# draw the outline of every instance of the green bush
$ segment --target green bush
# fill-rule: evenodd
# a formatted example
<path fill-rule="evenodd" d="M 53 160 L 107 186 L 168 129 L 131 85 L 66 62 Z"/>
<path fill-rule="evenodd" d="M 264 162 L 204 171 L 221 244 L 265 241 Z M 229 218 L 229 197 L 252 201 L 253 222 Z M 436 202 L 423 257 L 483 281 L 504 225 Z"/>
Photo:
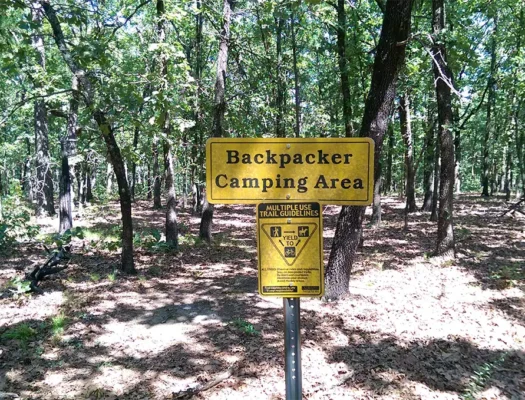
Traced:
<path fill-rule="evenodd" d="M 9 195 L 2 197 L 1 201 L 0 226 L 0 251 L 7 252 L 17 240 L 31 239 L 38 235 L 40 227 L 30 224 L 32 211 L 23 200 L 23 195 L 18 184 L 13 184 L 10 188 Z"/>

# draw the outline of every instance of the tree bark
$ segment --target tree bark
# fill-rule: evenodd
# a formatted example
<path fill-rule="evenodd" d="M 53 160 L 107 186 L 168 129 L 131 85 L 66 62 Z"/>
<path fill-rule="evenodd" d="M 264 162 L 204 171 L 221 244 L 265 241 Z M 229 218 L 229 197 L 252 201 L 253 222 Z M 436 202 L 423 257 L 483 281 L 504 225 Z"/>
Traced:
<path fill-rule="evenodd" d="M 163 145 L 167 195 L 166 203 L 167 207 L 166 213 L 165 226 L 166 243 L 175 248 L 178 246 L 178 226 L 176 206 L 177 205 L 174 181 L 174 171 L 173 158 L 170 140 L 171 132 L 168 105 L 163 102 L 161 112 L 160 127 L 163 132 L 164 140 Z M 157 31 L 159 44 L 166 42 L 165 23 L 165 8 L 163 0 L 157 0 Z M 161 51 L 159 63 L 160 69 L 161 90 L 168 90 L 167 84 L 168 80 L 168 61 L 166 55 Z"/>
<path fill-rule="evenodd" d="M 231 14 L 235 5 L 235 0 L 224 0 L 223 5 L 223 21 L 220 39 L 215 88 L 214 111 L 214 115 L 212 131 L 214 137 L 222 137 L 224 129 L 223 124 L 224 116 L 226 108 L 225 91 L 226 77 L 229 47 L 230 43 L 230 32 Z M 211 242 L 212 232 L 212 227 L 214 208 L 213 204 L 209 204 L 205 196 L 204 201 L 199 232 L 199 237 L 207 242 Z"/>
<path fill-rule="evenodd" d="M 431 49 L 433 61 L 432 65 L 435 79 L 438 114 L 438 131 L 441 162 L 440 173 L 438 225 L 436 248 L 434 255 L 448 259 L 455 257 L 455 250 L 453 226 L 453 197 L 455 172 L 454 143 L 452 132 L 453 117 L 451 91 L 453 80 L 452 72 L 449 67 L 447 61 L 445 44 L 440 36 L 445 28 L 445 12 L 443 0 L 432 0 L 432 30 L 434 42 Z"/>
<path fill-rule="evenodd" d="M 352 123 L 352 112 L 350 90 L 349 78 L 348 61 L 346 55 L 346 32 L 347 30 L 345 6 L 345 0 L 337 0 L 337 15 L 338 19 L 337 32 L 337 41 L 338 61 L 340 76 L 343 101 L 343 115 L 345 131 L 345 136 L 348 137 L 354 136 L 354 129 Z"/>
<path fill-rule="evenodd" d="M 406 207 L 406 212 L 409 213 L 415 212 L 417 208 L 415 198 L 415 175 L 413 151 L 413 137 L 411 127 L 410 100 L 407 94 L 404 94 L 400 100 L 399 113 L 401 129 L 401 133 L 405 146 L 405 162 L 406 180 L 405 185 Z"/>
<path fill-rule="evenodd" d="M 434 151 L 433 183 L 430 221 L 434 222 L 438 222 L 438 210 L 439 196 L 440 174 L 440 167 L 441 163 L 440 150 L 440 138 L 437 134 Z"/>
<path fill-rule="evenodd" d="M 384 192 L 386 193 L 390 193 L 392 189 L 392 166 L 393 162 L 394 144 L 394 127 L 391 122 L 388 126 L 388 134 L 387 132 L 388 140 L 388 146 L 387 151 L 388 149 L 387 158 L 386 175 L 385 179 Z"/>
<path fill-rule="evenodd" d="M 373 68 L 371 87 L 366 101 L 360 135 L 371 137 L 375 142 L 375 169 L 379 168 L 379 164 L 383 139 L 389 123 L 389 117 L 392 111 L 398 74 L 404 62 L 405 56 L 406 42 L 410 29 L 412 0 L 389 0 L 386 5 L 381 33 Z M 357 206 L 343 206 L 339 215 L 336 227 L 336 231 L 325 275 L 326 291 L 325 296 L 330 299 L 340 298 L 347 293 L 351 269 L 361 237 L 365 207 Z"/>
<path fill-rule="evenodd" d="M 381 204 L 382 177 L 382 163 L 380 162 L 377 169 L 374 172 L 374 193 L 372 209 L 371 224 L 376 228 L 380 227 L 381 223 L 381 211 L 382 213 Z"/>
<path fill-rule="evenodd" d="M 47 108 L 44 99 L 37 99 L 34 104 L 34 123 L 35 145 L 36 187 L 36 211 L 37 215 L 55 215 L 53 194 L 54 194 L 49 148 Z M 43 74 L 46 69 L 46 63 L 44 43 L 44 38 L 41 32 L 37 32 L 32 35 L 32 45 L 37 55 L 37 61 Z M 38 1 L 34 1 L 31 8 L 32 20 L 38 27 L 40 31 L 42 30 L 42 24 L 44 13 L 42 6 Z M 42 79 L 37 79 L 34 83 L 40 85 Z"/>
<path fill-rule="evenodd" d="M 158 145 L 159 140 L 156 134 L 153 139 L 153 145 L 152 149 L 153 157 L 153 193 L 154 209 L 159 209 L 162 207 L 161 200 L 161 180 L 159 164 L 159 143 Z"/>
<path fill-rule="evenodd" d="M 496 15 L 493 20 L 494 25 L 491 40 L 491 60 L 489 76 L 488 91 L 488 96 L 486 117 L 485 132 L 483 138 L 483 148 L 482 171 L 482 196 L 487 197 L 491 194 L 489 192 L 490 178 L 490 162 L 489 158 L 491 146 L 490 141 L 494 128 L 493 118 L 492 114 L 495 108 L 496 94 L 496 88 L 497 44 L 497 37 L 498 19 Z"/>
<path fill-rule="evenodd" d="M 284 116 L 285 104 L 285 83 L 283 75 L 284 73 L 284 67 L 282 51 L 282 39 L 284 23 L 284 19 L 280 17 L 276 19 L 277 30 L 276 33 L 276 56 L 277 60 L 276 75 L 277 76 L 276 101 L 277 114 L 275 123 L 276 137 L 284 138 L 286 136 Z"/>
<path fill-rule="evenodd" d="M 299 74 L 299 70 L 297 60 L 297 42 L 296 37 L 295 16 L 292 10 L 291 19 L 292 42 L 293 64 L 294 73 L 295 95 L 295 136 L 300 138 L 301 130 L 301 100 L 300 93 Z"/>
<path fill-rule="evenodd" d="M 428 123 L 425 140 L 426 144 L 424 156 L 423 184 L 424 190 L 424 197 L 423 204 L 420 211 L 431 211 L 432 207 L 434 174 L 434 170 L 435 168 L 434 164 L 435 142 L 434 125 L 429 119 Z"/>

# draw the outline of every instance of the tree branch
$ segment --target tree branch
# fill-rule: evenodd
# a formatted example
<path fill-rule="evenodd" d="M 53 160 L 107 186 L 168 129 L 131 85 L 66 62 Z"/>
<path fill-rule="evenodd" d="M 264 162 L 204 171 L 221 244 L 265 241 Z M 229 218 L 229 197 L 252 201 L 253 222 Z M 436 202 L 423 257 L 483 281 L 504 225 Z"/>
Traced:
<path fill-rule="evenodd" d="M 115 34 L 118 30 L 126 25 L 140 9 L 151 2 L 153 0 L 145 0 L 145 1 L 139 4 L 131 14 L 127 17 L 123 23 L 115 27 L 112 32 L 110 36 L 110 38 L 115 35 Z"/>
<path fill-rule="evenodd" d="M 61 94 L 70 92 L 73 90 L 71 89 L 65 89 L 65 90 L 43 95 L 36 95 L 25 99 L 19 102 L 14 105 L 12 110 L 8 113 L 6 117 L 0 121 L 0 127 L 4 125 L 7 120 L 19 109 L 24 105 L 33 100 L 40 98 L 45 98 L 50 97 Z"/>

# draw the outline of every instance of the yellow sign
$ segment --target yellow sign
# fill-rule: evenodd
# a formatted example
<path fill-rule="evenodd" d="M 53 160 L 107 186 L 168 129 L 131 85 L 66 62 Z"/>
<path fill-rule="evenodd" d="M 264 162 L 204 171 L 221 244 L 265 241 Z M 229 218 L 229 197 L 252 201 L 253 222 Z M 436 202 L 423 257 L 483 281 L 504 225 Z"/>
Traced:
<path fill-rule="evenodd" d="M 334 138 L 302 139 L 298 138 L 256 139 L 213 138 L 208 140 L 206 148 L 207 166 L 207 198 L 210 203 L 244 203 L 253 204 L 262 201 L 314 201 L 330 204 L 355 205 L 370 205 L 373 199 L 374 167 L 374 141 L 369 138 Z"/>
<path fill-rule="evenodd" d="M 324 289 L 323 247 L 321 205 L 315 201 L 306 203 L 262 203 L 257 205 L 258 244 L 259 276 L 259 293 L 263 296 L 296 297 L 318 297 L 323 295 Z"/>

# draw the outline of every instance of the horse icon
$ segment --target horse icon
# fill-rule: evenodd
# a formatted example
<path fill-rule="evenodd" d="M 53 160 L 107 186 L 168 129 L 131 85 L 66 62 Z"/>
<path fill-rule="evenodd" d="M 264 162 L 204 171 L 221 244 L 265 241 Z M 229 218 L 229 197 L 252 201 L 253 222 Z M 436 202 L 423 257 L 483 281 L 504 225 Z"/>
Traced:
<path fill-rule="evenodd" d="M 298 236 L 301 237 L 309 237 L 309 227 L 307 226 L 299 226 L 298 229 Z"/>

